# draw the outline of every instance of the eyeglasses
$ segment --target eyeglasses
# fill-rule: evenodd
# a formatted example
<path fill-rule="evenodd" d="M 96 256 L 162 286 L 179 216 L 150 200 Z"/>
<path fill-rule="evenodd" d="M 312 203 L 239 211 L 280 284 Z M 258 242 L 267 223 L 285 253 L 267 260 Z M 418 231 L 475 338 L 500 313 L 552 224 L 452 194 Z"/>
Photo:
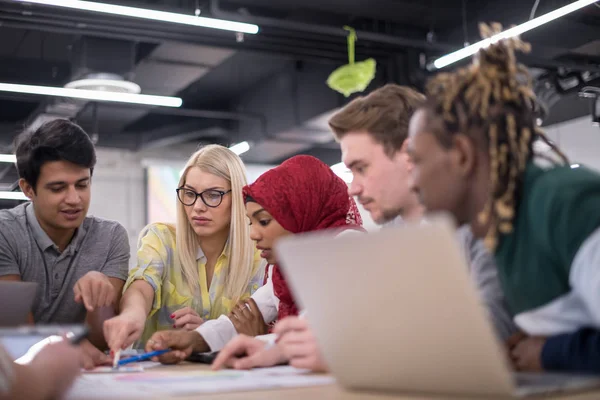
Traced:
<path fill-rule="evenodd" d="M 230 193 L 232 190 L 225 191 L 221 191 L 213 189 L 206 190 L 200 193 L 194 191 L 186 188 L 178 188 L 176 190 L 179 200 L 183 205 L 188 206 L 193 206 L 197 200 L 199 196 L 205 205 L 209 207 L 214 208 L 218 207 L 222 202 L 224 195 Z"/>

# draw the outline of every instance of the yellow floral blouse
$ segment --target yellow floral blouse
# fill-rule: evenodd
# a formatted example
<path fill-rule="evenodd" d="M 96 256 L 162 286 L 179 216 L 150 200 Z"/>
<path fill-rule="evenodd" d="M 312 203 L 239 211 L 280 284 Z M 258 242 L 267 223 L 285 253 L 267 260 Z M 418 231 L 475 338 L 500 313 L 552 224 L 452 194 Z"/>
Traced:
<path fill-rule="evenodd" d="M 168 224 L 156 223 L 148 226 L 142 233 L 137 252 L 137 266 L 129 271 L 129 275 L 124 287 L 124 291 L 135 281 L 141 279 L 149 283 L 154 289 L 155 293 L 153 306 L 148 317 L 144 331 L 140 340 L 135 346 L 142 347 L 154 332 L 161 330 L 172 329 L 173 325 L 170 315 L 175 311 L 185 307 L 190 307 L 196 311 L 203 320 L 217 319 L 221 314 L 229 314 L 235 304 L 223 294 L 225 282 L 229 268 L 227 256 L 227 244 L 216 263 L 212 280 L 209 290 L 206 278 L 206 258 L 200 248 L 197 255 L 200 283 L 201 297 L 195 297 L 191 294 L 184 280 L 175 255 L 175 228 Z M 263 284 L 265 264 L 260 257 L 260 252 L 256 250 L 253 267 L 253 276 L 242 299 L 248 298 Z"/>

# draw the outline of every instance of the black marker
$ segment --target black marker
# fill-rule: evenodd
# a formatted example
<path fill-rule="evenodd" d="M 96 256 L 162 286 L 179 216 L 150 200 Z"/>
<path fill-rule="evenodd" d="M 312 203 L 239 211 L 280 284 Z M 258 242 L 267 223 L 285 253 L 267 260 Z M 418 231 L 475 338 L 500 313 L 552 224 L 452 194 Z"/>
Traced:
<path fill-rule="evenodd" d="M 69 340 L 72 345 L 76 345 L 80 344 L 83 340 L 87 338 L 90 332 L 88 327 L 84 326 L 81 331 L 77 333 L 69 332 L 66 336 Z"/>

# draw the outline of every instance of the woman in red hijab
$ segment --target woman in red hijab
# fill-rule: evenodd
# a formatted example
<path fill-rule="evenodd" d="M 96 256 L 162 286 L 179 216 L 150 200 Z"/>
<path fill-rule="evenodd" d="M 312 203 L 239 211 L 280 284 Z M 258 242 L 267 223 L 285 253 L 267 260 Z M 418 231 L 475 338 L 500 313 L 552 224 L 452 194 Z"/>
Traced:
<path fill-rule="evenodd" d="M 252 296 L 252 301 L 243 303 L 232 312 L 232 318 L 241 320 L 250 318 L 256 304 L 266 323 L 279 321 L 274 329 L 279 338 L 276 346 L 270 346 L 261 340 L 245 335 L 240 335 L 226 345 L 215 361 L 213 368 L 217 369 L 227 366 L 240 369 L 274 365 L 288 360 L 293 366 L 320 371 L 328 369 L 322 359 L 314 337 L 305 319 L 297 317 L 298 309 L 272 251 L 272 247 L 278 239 L 287 235 L 322 230 L 337 230 L 338 235 L 351 231 L 363 231 L 361 218 L 353 199 L 348 196 L 346 184 L 326 165 L 317 159 L 309 156 L 296 156 L 264 174 L 254 183 L 243 188 L 247 214 L 251 222 L 251 237 L 262 251 L 261 255 L 272 267 L 268 272 L 267 283 Z M 239 353 L 245 353 L 246 357 L 238 358 Z"/>
<path fill-rule="evenodd" d="M 275 241 L 285 235 L 329 229 L 342 231 L 349 230 L 362 230 L 362 219 L 354 201 L 349 195 L 346 183 L 336 175 L 326 164 L 311 156 L 300 155 L 289 159 L 282 164 L 259 177 L 254 183 L 243 188 L 248 217 L 251 221 L 251 238 L 256 242 L 257 248 L 262 250 L 261 256 L 274 266 L 267 273 L 272 273 L 272 284 L 274 293 L 278 301 L 278 320 L 290 315 L 298 315 L 297 307 L 280 269 L 276 264 L 272 247 Z M 270 315 L 264 322 L 272 322 L 274 316 Z"/>
<path fill-rule="evenodd" d="M 252 238 L 271 267 L 267 269 L 265 285 L 257 290 L 250 299 L 237 305 L 229 316 L 222 315 L 219 319 L 204 322 L 195 332 L 164 332 L 159 344 L 155 341 L 147 350 L 153 350 L 170 347 L 178 350 L 162 357 L 162 362 L 177 362 L 193 352 L 219 351 L 239 333 L 243 333 L 225 348 L 216 363 L 217 367 L 221 365 L 241 366 L 230 364 L 228 354 L 249 341 L 256 353 L 265 346 L 265 341 L 249 338 L 266 332 L 265 325 L 287 319 L 274 329 L 282 339 L 278 343 L 285 343 L 290 338 L 295 338 L 295 349 L 300 343 L 306 350 L 301 352 L 301 362 L 295 366 L 321 370 L 325 368 L 306 320 L 296 317 L 299 311 L 272 251 L 275 242 L 282 237 L 294 234 L 331 229 L 333 234 L 339 235 L 363 230 L 360 214 L 354 201 L 348 194 L 348 186 L 326 164 L 311 156 L 300 155 L 290 159 L 260 176 L 254 183 L 243 188 L 247 214 L 250 220 Z M 294 354 L 290 354 L 278 345 L 274 347 L 267 358 L 262 357 L 258 363 L 245 359 L 246 364 L 242 363 L 241 368 L 272 365 L 279 362 L 292 360 L 294 366 Z M 250 348 L 244 347 L 248 354 L 253 353 Z M 283 334 L 292 331 L 294 335 Z"/>

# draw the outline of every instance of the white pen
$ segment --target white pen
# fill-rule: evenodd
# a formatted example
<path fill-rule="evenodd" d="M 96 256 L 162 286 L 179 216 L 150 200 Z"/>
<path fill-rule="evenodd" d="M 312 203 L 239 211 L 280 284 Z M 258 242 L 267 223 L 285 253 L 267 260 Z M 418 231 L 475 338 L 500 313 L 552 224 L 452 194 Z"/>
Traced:
<path fill-rule="evenodd" d="M 115 354 L 113 361 L 113 369 L 117 369 L 118 368 L 119 360 L 120 362 L 121 349 L 119 349 Z"/>

